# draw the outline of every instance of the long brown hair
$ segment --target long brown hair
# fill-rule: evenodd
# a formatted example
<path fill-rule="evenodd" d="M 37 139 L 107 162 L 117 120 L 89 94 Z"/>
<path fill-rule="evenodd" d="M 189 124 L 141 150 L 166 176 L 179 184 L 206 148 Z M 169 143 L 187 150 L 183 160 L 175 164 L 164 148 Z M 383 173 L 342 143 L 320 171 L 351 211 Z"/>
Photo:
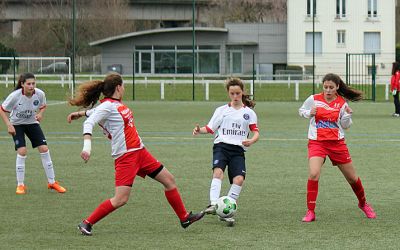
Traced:
<path fill-rule="evenodd" d="M 335 83 L 339 88 L 338 87 L 337 93 L 341 96 L 351 101 L 358 101 L 362 99 L 362 92 L 358 90 L 352 88 L 345 84 L 341 78 L 337 75 L 332 73 L 327 73 L 324 77 L 322 81 L 323 84 L 326 81 L 331 81 Z"/>
<path fill-rule="evenodd" d="M 103 81 L 99 80 L 95 80 L 86 82 L 80 85 L 76 92 L 76 97 L 73 99 L 69 99 L 69 103 L 74 106 L 80 106 L 85 108 L 90 106 L 92 107 L 96 104 L 99 99 L 102 93 L 105 97 L 111 97 L 114 93 L 117 86 L 123 84 L 122 78 L 119 74 L 113 73 L 108 75 L 107 75 Z"/>
<path fill-rule="evenodd" d="M 232 86 L 239 86 L 243 92 L 242 98 L 242 102 L 247 106 L 251 108 L 254 108 L 255 104 L 256 105 L 254 101 L 250 99 L 250 95 L 247 95 L 245 92 L 244 85 L 242 81 L 238 78 L 231 78 L 227 80 L 226 85 L 226 89 L 229 93 L 229 88 Z"/>
<path fill-rule="evenodd" d="M 18 82 L 14 90 L 16 90 L 22 88 L 22 84 L 25 83 L 27 79 L 35 79 L 35 77 L 33 73 L 27 72 L 28 73 L 24 73 L 19 76 Z"/>

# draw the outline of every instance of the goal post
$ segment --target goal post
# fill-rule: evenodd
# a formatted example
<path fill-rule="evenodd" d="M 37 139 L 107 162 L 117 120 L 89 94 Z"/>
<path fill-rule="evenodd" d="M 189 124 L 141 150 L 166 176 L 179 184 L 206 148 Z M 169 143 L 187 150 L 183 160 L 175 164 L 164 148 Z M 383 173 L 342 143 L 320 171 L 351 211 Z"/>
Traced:
<path fill-rule="evenodd" d="M 72 81 L 71 62 L 71 57 L 34 57 L 25 56 L 21 57 L 0 57 L 0 62 L 6 60 L 10 61 L 10 67 L 5 74 L 0 74 L 0 86 L 5 83 L 7 87 L 9 83 L 12 80 L 15 86 L 19 75 L 26 72 L 30 72 L 35 74 L 36 78 L 39 78 L 39 82 L 45 84 L 60 84 L 62 81 L 62 86 L 66 83 L 71 91 L 71 97 L 74 93 L 74 86 Z"/>

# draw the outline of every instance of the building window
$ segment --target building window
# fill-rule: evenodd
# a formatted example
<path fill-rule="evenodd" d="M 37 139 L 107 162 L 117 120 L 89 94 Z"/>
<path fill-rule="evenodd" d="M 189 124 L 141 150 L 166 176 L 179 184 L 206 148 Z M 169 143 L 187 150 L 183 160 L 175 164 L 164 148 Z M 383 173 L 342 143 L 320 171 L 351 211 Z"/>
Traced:
<path fill-rule="evenodd" d="M 135 73 L 144 74 L 188 74 L 193 72 L 193 59 L 192 46 L 135 46 L 135 59 L 134 63 L 135 67 Z M 195 51 L 195 66 L 194 71 L 195 73 L 214 74 L 220 74 L 220 46 L 206 46 L 196 46 Z"/>
<path fill-rule="evenodd" d="M 312 15 L 313 13 L 315 17 L 317 13 L 316 12 L 316 0 L 307 0 L 307 17 L 312 17 Z"/>
<path fill-rule="evenodd" d="M 314 53 L 317 54 L 322 54 L 322 32 L 315 32 L 314 35 Z M 306 46 L 305 51 L 306 49 L 306 54 L 312 54 L 313 52 L 313 32 L 306 32 Z"/>
<path fill-rule="evenodd" d="M 368 2 L 368 17 L 377 17 L 377 0 L 367 0 Z"/>
<path fill-rule="evenodd" d="M 337 45 L 341 45 L 341 46 L 345 45 L 346 41 L 346 31 L 344 30 L 337 30 Z"/>
<path fill-rule="evenodd" d="M 346 1 L 344 0 L 336 0 L 336 18 L 345 18 L 346 16 Z"/>
<path fill-rule="evenodd" d="M 381 36 L 380 32 L 364 32 L 364 52 L 367 53 L 373 53 L 380 54 L 381 52 Z"/>
<path fill-rule="evenodd" d="M 242 73 L 242 51 L 232 50 L 231 51 L 227 51 L 227 64 L 226 62 L 227 69 L 227 73 Z"/>

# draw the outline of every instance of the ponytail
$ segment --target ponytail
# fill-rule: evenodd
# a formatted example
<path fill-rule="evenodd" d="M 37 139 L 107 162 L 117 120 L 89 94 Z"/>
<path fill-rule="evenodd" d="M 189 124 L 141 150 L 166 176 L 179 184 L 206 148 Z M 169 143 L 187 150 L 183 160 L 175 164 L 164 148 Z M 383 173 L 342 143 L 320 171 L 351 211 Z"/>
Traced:
<path fill-rule="evenodd" d="M 89 81 L 84 83 L 80 85 L 76 92 L 76 94 L 75 98 L 69 100 L 69 104 L 73 106 L 80 106 L 84 108 L 91 107 L 93 107 L 97 102 L 98 101 L 103 90 L 104 82 L 99 80 L 95 80 L 93 81 Z"/>
<path fill-rule="evenodd" d="M 322 81 L 323 82 L 327 81 L 331 81 L 333 82 L 339 87 L 337 91 L 338 94 L 348 100 L 353 101 L 357 101 L 362 100 L 363 95 L 361 91 L 354 89 L 350 87 L 346 84 L 343 81 L 338 75 L 332 73 L 328 73 L 330 74 L 325 75 Z"/>
<path fill-rule="evenodd" d="M 86 82 L 79 86 L 76 92 L 76 97 L 69 100 L 69 105 L 84 107 L 82 108 L 92 107 L 96 104 L 99 99 L 102 93 L 105 97 L 112 97 L 114 93 L 117 86 L 123 84 L 122 78 L 119 74 L 115 73 L 107 75 L 103 81 L 99 80 L 90 81 Z"/>
<path fill-rule="evenodd" d="M 226 90 L 229 91 L 229 88 L 232 86 L 239 86 L 243 92 L 242 99 L 243 104 L 251 108 L 254 108 L 255 104 L 255 103 L 252 99 L 251 101 L 250 95 L 248 95 L 245 93 L 244 86 L 243 82 L 238 78 L 231 78 L 227 80 L 226 86 Z"/>

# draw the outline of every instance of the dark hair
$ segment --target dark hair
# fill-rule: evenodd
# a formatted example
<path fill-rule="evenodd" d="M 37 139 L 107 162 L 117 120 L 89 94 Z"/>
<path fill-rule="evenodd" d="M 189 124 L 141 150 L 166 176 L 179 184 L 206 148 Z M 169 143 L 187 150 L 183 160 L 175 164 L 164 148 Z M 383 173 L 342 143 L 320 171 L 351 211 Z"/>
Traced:
<path fill-rule="evenodd" d="M 326 81 L 331 81 L 335 83 L 339 88 L 338 87 L 337 93 L 341 96 L 351 101 L 358 101 L 362 99 L 362 92 L 358 90 L 352 88 L 345 84 L 341 78 L 337 75 L 332 73 L 327 73 L 324 77 L 322 81 L 323 84 Z"/>
<path fill-rule="evenodd" d="M 227 80 L 226 85 L 226 90 L 229 91 L 229 88 L 232 86 L 239 86 L 243 92 L 242 98 L 242 102 L 247 106 L 254 109 L 255 103 L 254 101 L 250 99 L 250 95 L 248 95 L 245 93 L 244 86 L 243 82 L 238 78 L 231 78 Z"/>
<path fill-rule="evenodd" d="M 24 73 L 19 76 L 18 82 L 14 90 L 16 90 L 22 88 L 22 84 L 25 83 L 27 79 L 35 79 L 35 77 L 33 73 L 27 72 L 28 73 Z"/>
<path fill-rule="evenodd" d="M 86 82 L 80 85 L 76 92 L 76 95 L 74 99 L 69 99 L 69 103 L 74 106 L 80 106 L 85 108 L 90 106 L 92 107 L 96 104 L 99 99 L 102 93 L 105 97 L 111 97 L 114 93 L 117 86 L 123 84 L 122 78 L 119 74 L 115 73 L 111 74 L 107 75 L 103 81 L 99 80 L 95 80 Z"/>
<path fill-rule="evenodd" d="M 400 63 L 396 61 L 397 62 L 393 62 L 392 67 L 392 75 L 396 75 L 394 74 L 398 71 L 400 71 Z"/>

